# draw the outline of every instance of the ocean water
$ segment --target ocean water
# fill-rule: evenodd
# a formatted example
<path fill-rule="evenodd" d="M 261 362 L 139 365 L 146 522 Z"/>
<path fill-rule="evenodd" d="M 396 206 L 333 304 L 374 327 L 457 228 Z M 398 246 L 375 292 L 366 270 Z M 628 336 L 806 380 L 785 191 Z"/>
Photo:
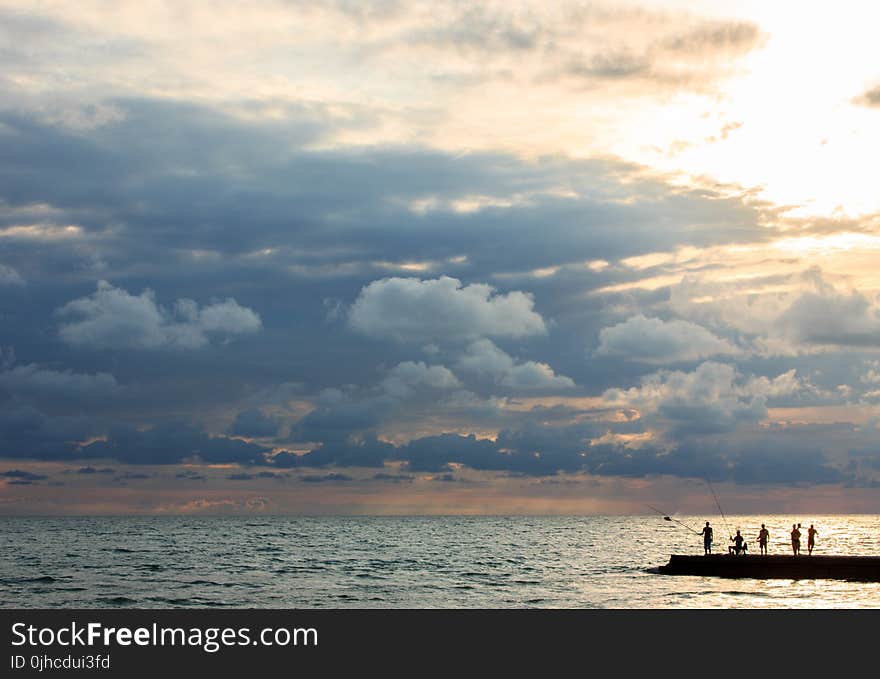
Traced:
<path fill-rule="evenodd" d="M 0 518 L 0 608 L 163 608 L 186 607 L 292 608 L 880 608 L 880 584 L 827 580 L 749 580 L 657 575 L 649 570 L 668 561 L 670 553 L 702 553 L 701 537 L 659 516 L 481 517 L 55 517 Z M 771 530 L 770 553 L 790 553 L 788 537 L 792 522 L 814 523 L 819 531 L 816 554 L 880 554 L 880 516 L 872 515 L 800 517 L 782 516 L 727 516 L 729 530 L 741 529 L 755 552 L 755 537 L 761 521 Z M 674 516 L 697 530 L 705 518 L 711 520 L 725 552 L 727 528 L 719 518 Z"/>

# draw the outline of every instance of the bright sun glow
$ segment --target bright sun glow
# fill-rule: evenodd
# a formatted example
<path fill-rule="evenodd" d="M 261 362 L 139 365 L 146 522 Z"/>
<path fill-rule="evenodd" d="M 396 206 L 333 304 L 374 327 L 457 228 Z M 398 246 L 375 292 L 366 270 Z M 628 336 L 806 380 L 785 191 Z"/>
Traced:
<path fill-rule="evenodd" d="M 780 205 L 792 206 L 791 215 L 860 215 L 880 210 L 880 193 L 876 189 L 876 149 L 880 148 L 880 110 L 860 104 L 856 99 L 880 80 L 876 27 L 880 21 L 880 7 L 871 3 L 847 3 L 833 6 L 790 2 L 752 3 L 707 7 L 702 3 L 684 3 L 723 15 L 732 11 L 757 22 L 766 35 L 765 44 L 742 60 L 738 74 L 722 86 L 721 91 L 709 96 L 679 96 L 660 109 L 642 108 L 632 116 L 621 141 L 615 144 L 616 152 L 671 172 L 683 172 L 692 178 L 705 177 L 762 189 L 761 196 Z"/>

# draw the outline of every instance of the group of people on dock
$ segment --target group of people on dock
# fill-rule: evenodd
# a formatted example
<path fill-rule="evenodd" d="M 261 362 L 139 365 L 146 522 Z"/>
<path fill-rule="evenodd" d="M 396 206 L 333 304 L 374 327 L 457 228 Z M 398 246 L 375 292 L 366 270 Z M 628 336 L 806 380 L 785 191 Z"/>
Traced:
<path fill-rule="evenodd" d="M 735 544 L 728 546 L 728 553 L 732 555 L 738 555 L 747 553 L 747 544 L 740 530 L 736 530 L 736 535 L 729 538 Z M 708 520 L 700 533 L 703 537 L 705 555 L 712 554 L 712 548 L 714 532 Z M 795 557 L 801 553 L 800 541 L 802 524 L 798 523 L 792 525 L 791 538 L 791 545 Z M 770 535 L 766 525 L 762 523 L 757 539 L 761 554 L 767 554 Z M 807 530 L 807 544 L 808 554 L 811 555 L 815 545 L 815 538 L 819 534 L 812 523 Z"/>
<path fill-rule="evenodd" d="M 794 555 L 800 555 L 801 523 L 793 524 L 791 534 L 791 542 Z M 807 530 L 807 541 L 808 555 L 811 555 L 815 545 L 815 539 L 818 534 L 818 532 L 812 523 Z"/>

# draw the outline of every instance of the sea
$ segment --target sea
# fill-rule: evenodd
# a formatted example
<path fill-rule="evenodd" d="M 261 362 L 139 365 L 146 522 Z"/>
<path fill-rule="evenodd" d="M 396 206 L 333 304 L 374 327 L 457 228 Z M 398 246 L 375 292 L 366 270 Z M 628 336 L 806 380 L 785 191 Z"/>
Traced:
<path fill-rule="evenodd" d="M 741 529 L 754 552 L 761 522 L 770 530 L 770 553 L 791 553 L 789 534 L 792 523 L 814 524 L 819 532 L 814 554 L 880 555 L 880 515 L 673 517 L 637 516 L 199 517 L 0 517 L 0 608 L 413 608 L 422 609 L 593 608 L 636 609 L 655 608 L 880 608 L 880 584 L 829 580 L 753 580 L 661 575 L 653 571 L 674 553 L 702 554 L 702 539 L 696 533 L 707 519 L 715 527 L 716 550 L 727 551 L 727 533 Z"/>

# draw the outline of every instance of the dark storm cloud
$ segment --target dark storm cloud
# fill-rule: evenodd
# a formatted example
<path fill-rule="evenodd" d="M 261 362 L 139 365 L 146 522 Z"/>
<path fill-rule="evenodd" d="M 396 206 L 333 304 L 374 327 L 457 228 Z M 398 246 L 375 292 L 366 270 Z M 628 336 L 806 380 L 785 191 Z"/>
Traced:
<path fill-rule="evenodd" d="M 550 476 L 563 472 L 587 472 L 595 475 L 637 477 L 668 475 L 684 478 L 699 478 L 748 484 L 829 483 L 852 482 L 858 478 L 833 460 L 833 450 L 838 434 L 835 427 L 815 427 L 808 433 L 797 433 L 790 438 L 763 434 L 756 439 L 713 436 L 694 438 L 669 446 L 646 445 L 634 447 L 613 443 L 590 443 L 588 438 L 596 433 L 581 425 L 572 427 L 533 427 L 527 430 L 500 432 L 497 441 L 456 434 L 446 434 L 417 439 L 398 447 L 386 445 L 381 452 L 383 460 L 404 462 L 409 471 L 451 475 L 453 464 L 484 471 L 506 472 L 535 477 Z M 342 453 L 337 447 L 321 450 L 322 460 L 309 459 L 313 453 L 301 456 L 288 454 L 274 458 L 276 465 L 308 468 L 317 463 L 342 467 L 378 466 L 381 462 L 369 446 L 351 446 Z M 374 475 L 375 480 L 412 481 L 412 475 L 388 474 L 383 472 Z M 865 466 L 870 467 L 874 458 L 865 456 Z M 803 445 L 810 436 L 814 442 Z"/>
<path fill-rule="evenodd" d="M 244 472 L 231 474 L 226 476 L 225 479 L 240 481 L 260 479 L 273 479 L 281 481 L 290 477 L 285 473 L 277 473 L 269 471 L 263 471 L 256 473 L 248 473 Z"/>
<path fill-rule="evenodd" d="M 133 464 L 173 464 L 192 459 L 209 463 L 253 463 L 262 461 L 265 448 L 236 439 L 209 435 L 199 428 L 184 422 L 161 423 L 144 431 L 124 425 L 116 425 L 109 430 L 105 440 L 101 440 L 82 446 L 79 453 L 84 457 L 106 457 Z"/>
<path fill-rule="evenodd" d="M 351 476 L 339 473 L 330 473 L 325 475 L 309 475 L 301 477 L 301 482 L 312 483 L 343 482 L 352 480 Z"/>
<path fill-rule="evenodd" d="M 196 480 L 203 481 L 207 479 L 205 475 L 189 470 L 185 470 L 187 471 L 180 472 L 175 475 L 175 478 L 179 479 L 192 480 Z"/>
<path fill-rule="evenodd" d="M 80 474 L 111 474 L 116 471 L 112 468 L 97 468 L 90 466 L 86 466 L 77 469 L 75 473 Z"/>
<path fill-rule="evenodd" d="M 432 477 L 432 481 L 444 483 L 461 483 L 465 484 L 470 483 L 474 483 L 470 480 L 450 473 L 446 473 L 444 474 Z"/>
<path fill-rule="evenodd" d="M 394 483 L 408 483 L 415 480 L 415 476 L 404 474 L 392 474 L 381 472 L 375 474 L 371 477 L 373 480 Z"/>
<path fill-rule="evenodd" d="M 236 462 L 246 464 L 261 462 L 268 449 L 236 439 L 210 435 L 198 427 L 185 423 L 166 422 L 143 430 L 121 423 L 104 424 L 94 419 L 47 415 L 31 407 L 0 408 L 0 448 L 4 457 L 11 458 L 48 460 L 111 459 L 130 464 L 173 464 L 190 460 L 219 463 Z M 81 474 L 111 473 L 113 469 L 98 469 L 88 466 L 80 469 Z"/>
<path fill-rule="evenodd" d="M 383 467 L 385 461 L 393 459 L 397 449 L 392 444 L 381 441 L 374 434 L 369 433 L 356 440 L 342 440 L 327 442 L 303 455 L 297 455 L 285 452 L 277 454 L 272 460 L 275 465 L 283 467 L 321 467 L 334 465 L 341 466 Z"/>
<path fill-rule="evenodd" d="M 5 458 L 65 459 L 76 457 L 78 443 L 87 439 L 95 430 L 96 424 L 93 418 L 81 416 L 49 416 L 31 406 L 6 403 L 0 405 L 0 450 Z"/>
<path fill-rule="evenodd" d="M 148 479 L 154 476 L 151 474 L 136 472 L 128 472 L 118 476 L 113 480 L 117 481 L 142 480 Z"/>
<path fill-rule="evenodd" d="M 455 464 L 482 471 L 508 472 L 528 476 L 551 476 L 561 472 L 588 472 L 593 474 L 638 477 L 661 475 L 729 480 L 747 484 L 866 482 L 871 479 L 856 472 L 859 462 L 869 471 L 874 460 L 875 430 L 816 424 L 780 434 L 751 430 L 745 434 L 696 427 L 679 442 L 662 446 L 651 444 L 637 447 L 590 441 L 609 429 L 608 422 L 553 426 L 534 423 L 522 428 L 502 430 L 496 440 L 478 439 L 474 435 L 446 434 L 418 438 L 399 446 L 380 441 L 370 433 L 357 440 L 325 444 L 305 454 L 282 452 L 270 457 L 268 449 L 232 439 L 209 436 L 198 429 L 179 424 L 161 425 L 143 432 L 122 429 L 111 432 L 107 439 L 76 448 L 32 446 L 38 452 L 18 455 L 23 458 L 51 459 L 110 458 L 129 464 L 172 464 L 191 461 L 273 465 L 282 468 L 382 467 L 389 462 L 401 462 L 410 472 L 451 473 Z M 286 474 L 264 471 L 256 473 L 238 472 L 226 477 L 232 480 L 283 479 Z M 348 475 L 331 472 L 302 479 L 308 483 L 349 480 Z M 411 474 L 375 473 L 375 480 L 398 482 L 414 480 Z M 190 471 L 178 473 L 177 478 L 203 480 L 205 476 Z M 639 429 L 637 422 L 611 426 L 623 432 Z M 84 467 L 78 473 L 105 473 L 109 468 Z M 14 469 L 3 476 L 29 480 Z M 840 463 L 849 458 L 856 467 L 849 471 Z M 150 476 L 133 471 L 137 480 Z"/>
<path fill-rule="evenodd" d="M 474 469 L 492 471 L 516 471 L 533 475 L 554 474 L 561 471 L 575 471 L 583 467 L 588 435 L 597 430 L 589 424 L 572 427 L 540 427 L 536 425 L 519 431 L 502 431 L 496 441 L 451 433 L 418 438 L 399 446 L 377 440 L 373 434 L 363 435 L 360 440 L 327 444 L 303 455 L 280 453 L 273 458 L 274 465 L 284 467 L 337 466 L 342 467 L 382 467 L 386 462 L 397 461 L 406 463 L 407 469 L 416 472 L 445 472 L 451 469 L 450 464 L 461 464 Z"/>
<path fill-rule="evenodd" d="M 0 477 L 10 479 L 15 479 L 27 481 L 36 481 L 48 479 L 48 476 L 34 473 L 26 471 L 13 469 L 2 472 L 0 472 Z"/>
<path fill-rule="evenodd" d="M 242 440 L 208 434 L 200 427 L 184 422 L 166 422 L 144 429 L 117 422 L 108 423 L 92 418 L 48 415 L 30 406 L 7 406 L 0 409 L 0 449 L 7 458 L 62 460 L 105 458 L 133 464 L 173 464 L 191 460 L 212 463 L 236 462 L 245 464 L 261 462 L 268 449 Z M 110 473 L 105 469 L 97 469 L 87 465 L 79 473 Z"/>
<path fill-rule="evenodd" d="M 278 434 L 281 424 L 278 418 L 266 415 L 256 408 L 239 413 L 230 428 L 228 432 L 231 436 L 252 437 L 272 437 Z"/>
<path fill-rule="evenodd" d="M 386 396 L 380 396 L 359 401 L 321 404 L 296 423 L 291 430 L 291 440 L 302 442 L 345 442 L 353 433 L 373 429 L 391 412 L 396 404 L 396 400 Z"/>
<path fill-rule="evenodd" d="M 590 451 L 585 469 L 593 474 L 638 477 L 669 475 L 685 478 L 700 478 L 718 482 L 731 481 L 741 484 L 770 484 L 774 485 L 838 483 L 853 479 L 852 475 L 834 465 L 827 454 L 815 448 L 805 449 L 791 444 L 781 437 L 765 440 L 765 446 L 742 449 L 736 440 L 717 442 L 709 440 L 694 444 L 682 444 L 674 448 L 657 448 L 649 446 L 636 449 L 601 444 Z"/>

